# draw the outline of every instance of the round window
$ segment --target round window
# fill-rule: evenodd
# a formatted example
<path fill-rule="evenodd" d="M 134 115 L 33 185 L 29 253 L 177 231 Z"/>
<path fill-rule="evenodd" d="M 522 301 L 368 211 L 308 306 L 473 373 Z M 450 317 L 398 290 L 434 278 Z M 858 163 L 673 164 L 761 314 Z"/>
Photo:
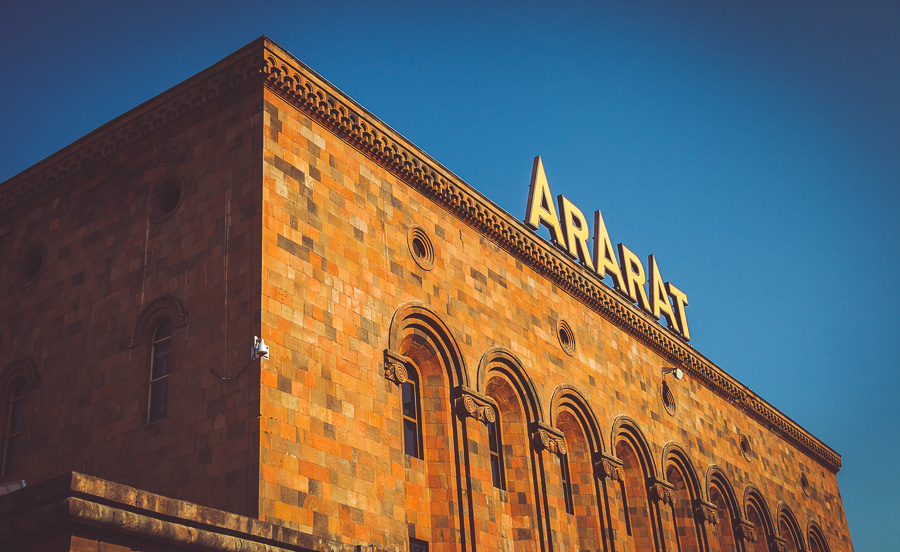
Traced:
<path fill-rule="evenodd" d="M 45 248 L 41 245 L 33 245 L 23 255 L 20 264 L 18 282 L 21 287 L 25 287 L 29 286 L 35 282 L 41 273 L 44 267 L 46 254 Z"/>
<path fill-rule="evenodd" d="M 568 355 L 572 356 L 574 355 L 576 343 L 574 334 L 568 323 L 564 320 L 560 319 L 557 323 L 557 334 L 561 347 Z"/>
<path fill-rule="evenodd" d="M 158 222 L 164 221 L 176 213 L 182 201 L 184 193 L 182 181 L 177 177 L 172 176 L 165 179 L 151 194 L 149 210 L 151 220 Z"/>
<path fill-rule="evenodd" d="M 408 244 L 411 255 L 417 264 L 424 270 L 430 270 L 434 267 L 435 261 L 435 255 L 434 248 L 425 230 L 419 226 L 412 226 L 408 233 Z"/>

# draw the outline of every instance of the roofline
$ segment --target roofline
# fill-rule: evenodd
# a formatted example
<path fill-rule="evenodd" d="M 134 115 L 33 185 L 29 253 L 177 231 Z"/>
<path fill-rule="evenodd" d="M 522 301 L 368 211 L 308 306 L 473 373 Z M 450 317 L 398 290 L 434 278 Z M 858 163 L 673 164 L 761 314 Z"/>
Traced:
<path fill-rule="evenodd" d="M 833 472 L 841 469 L 841 456 L 765 400 L 605 284 L 595 273 L 589 272 L 527 228 L 523 222 L 518 220 L 266 36 L 262 36 L 214 65 L 136 107 L 6 181 L 0 184 L 0 214 L 8 213 L 21 204 L 53 188 L 96 163 L 142 140 L 148 135 L 244 86 L 263 85 L 343 140 L 522 261 L 595 312 L 625 330 L 669 362 L 689 373 L 693 378 Z"/>

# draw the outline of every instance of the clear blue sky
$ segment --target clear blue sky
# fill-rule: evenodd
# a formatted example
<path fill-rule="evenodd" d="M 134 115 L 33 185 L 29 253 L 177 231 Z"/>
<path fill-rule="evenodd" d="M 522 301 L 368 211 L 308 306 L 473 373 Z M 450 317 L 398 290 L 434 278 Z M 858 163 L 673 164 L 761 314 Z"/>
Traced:
<path fill-rule="evenodd" d="M 896 549 L 895 525 L 900 517 L 900 363 L 890 349 L 900 331 L 897 288 L 900 186 L 900 5 L 895 1 L 689 1 L 455 3 L 440 8 L 415 2 L 76 2 L 55 3 L 6 0 L 0 7 L 0 180 L 5 180 L 105 122 L 206 67 L 265 33 L 512 214 L 523 218 L 533 155 L 541 154 L 553 192 L 565 194 L 586 212 L 602 209 L 613 242 L 623 242 L 642 258 L 654 252 L 665 276 L 689 295 L 688 317 L 695 347 L 842 454 L 845 467 L 838 477 L 856 550 Z"/>

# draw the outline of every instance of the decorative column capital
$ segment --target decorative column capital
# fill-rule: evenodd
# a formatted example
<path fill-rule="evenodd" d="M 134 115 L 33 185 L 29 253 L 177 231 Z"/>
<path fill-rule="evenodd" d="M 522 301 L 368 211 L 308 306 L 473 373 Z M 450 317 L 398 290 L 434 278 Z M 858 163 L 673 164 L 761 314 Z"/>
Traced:
<path fill-rule="evenodd" d="M 562 456 L 567 453 L 567 447 L 562 432 L 556 428 L 541 422 L 536 422 L 532 424 L 532 444 L 537 451 L 547 450 L 555 454 Z"/>
<path fill-rule="evenodd" d="M 413 364 L 412 360 L 407 357 L 386 349 L 384 352 L 385 358 L 385 378 L 399 384 L 407 382 L 409 378 L 409 371 Z"/>
<path fill-rule="evenodd" d="M 649 482 L 649 490 L 650 498 L 664 504 L 675 505 L 677 500 L 674 491 L 674 486 L 670 483 L 661 479 L 651 478 Z"/>
<path fill-rule="evenodd" d="M 756 542 L 757 538 L 756 529 L 754 525 L 746 519 L 739 518 L 735 520 L 735 534 L 738 539 L 750 542 Z"/>
<path fill-rule="evenodd" d="M 769 548 L 774 552 L 785 552 L 786 550 L 787 539 L 776 535 L 771 535 L 769 541 Z"/>
<path fill-rule="evenodd" d="M 464 386 L 460 386 L 455 389 L 454 395 L 456 396 L 455 402 L 457 414 L 462 418 L 471 417 L 486 424 L 490 424 L 495 422 L 497 418 L 495 409 L 490 398 Z"/>
<path fill-rule="evenodd" d="M 695 518 L 700 522 L 712 525 L 717 525 L 719 522 L 718 508 L 712 503 L 699 499 L 694 502 L 694 510 Z"/>
<path fill-rule="evenodd" d="M 595 473 L 602 478 L 608 478 L 614 481 L 624 481 L 624 462 L 620 459 L 614 456 L 603 454 L 601 453 L 595 457 L 594 466 Z"/>

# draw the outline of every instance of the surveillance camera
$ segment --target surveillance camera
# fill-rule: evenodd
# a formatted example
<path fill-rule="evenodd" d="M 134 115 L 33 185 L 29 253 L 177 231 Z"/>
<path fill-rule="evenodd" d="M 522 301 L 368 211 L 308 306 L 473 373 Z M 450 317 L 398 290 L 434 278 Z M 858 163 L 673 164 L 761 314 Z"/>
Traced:
<path fill-rule="evenodd" d="M 269 359 L 269 349 L 262 338 L 254 336 L 254 341 L 251 353 L 251 360 L 255 360 L 261 358 Z"/>

